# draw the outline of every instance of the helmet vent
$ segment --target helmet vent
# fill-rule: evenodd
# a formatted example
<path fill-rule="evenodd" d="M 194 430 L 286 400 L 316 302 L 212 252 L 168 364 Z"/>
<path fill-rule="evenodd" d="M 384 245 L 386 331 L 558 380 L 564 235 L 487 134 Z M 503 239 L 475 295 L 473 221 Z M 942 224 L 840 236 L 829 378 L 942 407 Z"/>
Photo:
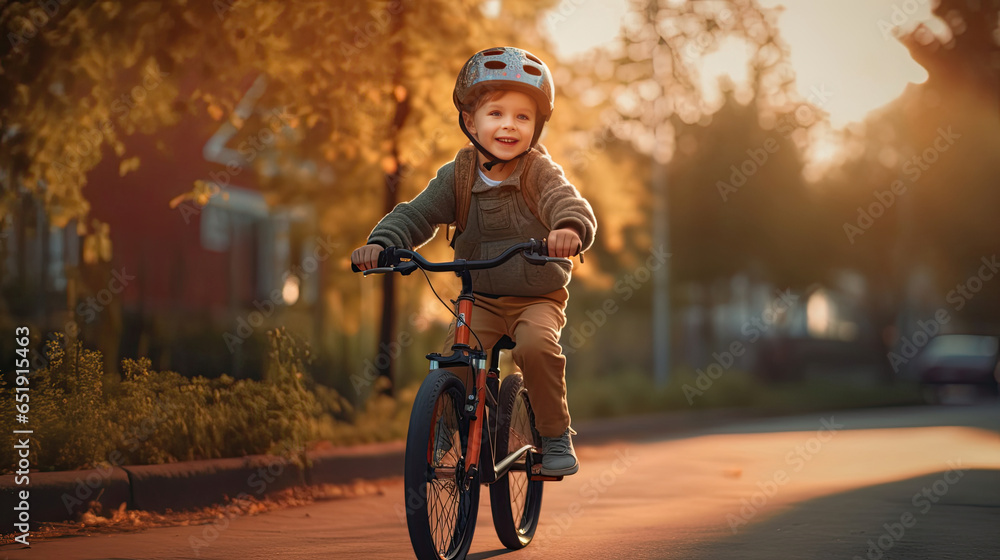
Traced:
<path fill-rule="evenodd" d="M 502 49 L 495 49 L 482 53 L 483 56 L 498 56 L 505 53 L 503 52 L 506 52 Z"/>
<path fill-rule="evenodd" d="M 484 62 L 484 66 L 489 69 L 494 70 L 501 70 L 506 68 L 507 64 L 501 61 L 495 60 L 492 60 Z"/>
<path fill-rule="evenodd" d="M 531 61 L 541 65 L 542 64 L 543 64 L 539 59 L 532 55 L 528 54 L 526 54 L 526 58 Z"/>
<path fill-rule="evenodd" d="M 524 65 L 524 71 L 529 74 L 536 76 L 541 76 L 542 73 L 540 69 L 534 66 L 528 65 Z"/>

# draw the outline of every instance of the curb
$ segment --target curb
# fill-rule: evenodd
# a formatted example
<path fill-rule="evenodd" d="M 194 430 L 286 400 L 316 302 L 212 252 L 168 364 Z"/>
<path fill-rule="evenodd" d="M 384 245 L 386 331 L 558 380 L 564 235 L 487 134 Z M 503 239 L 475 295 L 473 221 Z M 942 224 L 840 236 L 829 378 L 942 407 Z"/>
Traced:
<path fill-rule="evenodd" d="M 375 479 L 402 476 L 404 466 L 405 442 L 393 442 L 380 444 L 369 444 L 314 453 L 309 453 L 310 466 L 307 470 L 305 482 L 310 485 L 321 484 L 344 484 L 360 479 Z"/>
<path fill-rule="evenodd" d="M 99 501 L 104 511 L 114 510 L 122 504 L 130 502 L 131 492 L 129 476 L 123 468 L 109 468 L 100 469 L 43 473 L 30 473 L 30 484 L 23 486 L 15 485 L 15 475 L 0 476 L 0 493 L 2 500 L 0 519 L 4 531 L 13 530 L 15 523 L 23 523 L 23 507 L 15 512 L 14 507 L 25 506 L 21 501 L 22 492 L 28 491 L 27 514 L 31 522 L 72 520 L 87 510 L 91 501 Z"/>
<path fill-rule="evenodd" d="M 180 510 L 204 507 L 232 498 L 254 495 L 259 496 L 305 483 L 304 470 L 282 457 L 256 455 L 238 458 L 193 461 L 160 465 L 129 466 L 123 469 L 130 475 L 131 499 L 127 508 L 148 511 Z"/>
<path fill-rule="evenodd" d="M 91 501 L 98 500 L 104 512 L 113 511 L 124 503 L 129 510 L 159 511 L 192 509 L 221 503 L 242 495 L 259 497 L 291 487 L 308 484 L 344 484 L 359 479 L 387 478 L 402 475 L 405 444 L 399 443 L 374 444 L 310 453 L 310 467 L 302 468 L 282 457 L 262 455 L 234 458 L 191 461 L 159 465 L 145 465 L 56 472 L 31 472 L 29 485 L 15 485 L 15 475 L 0 476 L 0 526 L 12 530 L 22 514 L 14 508 L 20 504 L 20 492 L 28 491 L 28 515 L 31 523 L 72 521 L 87 510 Z"/>
<path fill-rule="evenodd" d="M 74 520 L 88 509 L 89 502 L 97 500 L 105 512 L 116 510 L 124 502 L 129 510 L 161 511 L 189 509 L 219 504 L 242 495 L 259 497 L 297 485 L 344 484 L 360 479 L 390 478 L 403 475 L 405 443 L 401 441 L 309 452 L 309 467 L 301 468 L 282 457 L 259 455 L 236 458 L 204 460 L 158 465 L 111 467 L 87 470 L 30 474 L 30 485 L 15 486 L 14 475 L 0 476 L 0 527 L 13 528 L 20 513 L 13 508 L 20 503 L 19 492 L 29 490 L 28 508 L 31 522 L 53 522 Z M 593 420 L 575 425 L 580 433 L 575 439 L 576 445 L 600 445 L 615 441 L 667 437 L 761 416 L 750 410 L 716 410 L 665 413 L 636 417 Z"/>

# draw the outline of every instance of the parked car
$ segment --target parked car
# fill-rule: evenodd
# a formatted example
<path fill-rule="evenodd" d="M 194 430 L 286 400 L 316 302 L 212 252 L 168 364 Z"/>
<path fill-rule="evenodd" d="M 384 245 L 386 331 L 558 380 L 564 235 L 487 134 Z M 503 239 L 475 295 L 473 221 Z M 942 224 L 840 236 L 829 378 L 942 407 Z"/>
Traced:
<path fill-rule="evenodd" d="M 1000 394 L 1000 338 L 993 336 L 969 334 L 947 334 L 934 337 L 918 356 L 915 365 L 916 373 L 929 401 L 940 402 L 949 394 L 962 393 L 971 395 L 984 394 L 995 396 Z"/>

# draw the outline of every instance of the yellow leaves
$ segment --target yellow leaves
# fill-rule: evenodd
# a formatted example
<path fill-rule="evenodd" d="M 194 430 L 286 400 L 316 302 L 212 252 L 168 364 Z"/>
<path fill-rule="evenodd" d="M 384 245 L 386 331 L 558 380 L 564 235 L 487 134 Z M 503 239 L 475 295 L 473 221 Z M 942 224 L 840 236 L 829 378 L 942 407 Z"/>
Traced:
<path fill-rule="evenodd" d="M 93 232 L 84 238 L 83 249 L 83 259 L 86 264 L 95 264 L 99 262 L 110 262 L 112 253 L 112 243 L 110 239 L 110 225 L 95 219 L 92 223 Z"/>
<path fill-rule="evenodd" d="M 169 206 L 172 210 L 188 199 L 197 205 L 202 206 L 207 205 L 211 198 L 219 194 L 223 200 L 229 200 L 229 195 L 220 188 L 218 184 L 199 179 L 195 181 L 192 190 L 175 197 L 169 202 Z"/>
<path fill-rule="evenodd" d="M 153 133 L 152 142 L 163 147 L 165 136 L 156 133 L 173 119 L 186 118 L 185 107 L 197 107 L 217 124 L 229 121 L 238 128 L 254 127 L 232 115 L 232 106 L 242 95 L 240 77 L 247 72 L 264 72 L 274 80 L 258 107 L 281 105 L 288 108 L 286 125 L 300 129 L 294 137 L 310 139 L 308 145 L 281 137 L 268 147 L 291 161 L 328 160 L 340 179 L 347 173 L 372 177 L 374 183 L 405 165 L 417 166 L 407 188 L 422 185 L 442 158 L 440 135 L 447 134 L 447 145 L 460 141 L 448 95 L 461 57 L 475 51 L 476 37 L 500 25 L 467 20 L 476 2 L 465 0 L 456 5 L 439 0 L 405 6 L 405 17 L 398 17 L 396 3 L 383 0 L 349 3 L 310 0 L 291 3 L 226 0 L 225 19 L 218 21 L 215 8 L 189 0 L 181 3 L 141 3 L 103 2 L 86 9 L 64 10 L 56 24 L 67 42 L 55 49 L 47 37 L 43 46 L 51 51 L 50 69 L 37 79 L 64 83 L 67 92 L 55 104 L 42 100 L 51 83 L 16 84 L 16 118 L 10 119 L 29 134 L 27 150 L 36 180 L 44 176 L 57 204 L 77 218 L 86 206 L 81 188 L 101 156 L 117 155 L 120 177 L 139 169 L 140 159 L 128 156 L 123 139 L 136 132 Z M 409 102 L 411 111 L 399 134 L 396 159 L 381 143 L 391 125 L 394 103 Z M 221 192 L 216 185 L 200 181 L 169 202 L 174 208 L 186 201 L 204 205 Z M 284 170 L 264 187 L 286 194 L 289 182 L 309 183 Z M 99 262 L 108 249 L 98 233 L 87 240 L 88 259 Z M 179 76 L 191 70 L 193 94 L 186 87 L 178 105 Z M 402 64 L 404 83 L 396 83 L 391 76 Z M 532 12 L 528 0 L 518 0 L 524 13 Z M 357 189 L 343 180 L 336 188 L 348 191 Z M 357 42 L 349 58 L 341 47 Z M 81 154 L 99 139 L 103 147 Z"/>
<path fill-rule="evenodd" d="M 281 52 L 289 50 L 291 46 L 291 41 L 289 37 L 285 36 L 269 36 L 265 43 L 268 49 L 278 52 Z M 303 64 L 297 64 L 290 67 L 290 69 L 295 70 L 296 74 L 303 72 L 307 67 Z"/>
<path fill-rule="evenodd" d="M 62 212 L 54 210 L 50 210 L 51 214 L 50 216 L 50 220 L 53 226 L 60 228 L 64 228 L 74 216 L 67 212 Z"/>
<path fill-rule="evenodd" d="M 376 88 L 373 88 L 366 91 L 364 95 L 371 103 L 376 105 L 383 102 L 383 98 L 384 92 Z"/>
<path fill-rule="evenodd" d="M 384 156 L 381 161 L 381 166 L 384 173 L 388 175 L 396 172 L 398 168 L 398 161 L 394 157 L 390 156 Z"/>
<path fill-rule="evenodd" d="M 236 110 L 230 114 L 229 118 L 229 122 L 237 129 L 241 129 L 245 123 L 245 119 L 242 118 Z"/>
<path fill-rule="evenodd" d="M 206 109 L 209 115 L 213 120 L 217 121 L 221 121 L 224 116 L 224 112 L 222 108 L 217 104 L 213 102 Z"/>
<path fill-rule="evenodd" d="M 119 166 L 119 172 L 120 176 L 124 176 L 131 171 L 137 170 L 140 165 L 140 158 L 136 156 L 122 161 Z"/>
<path fill-rule="evenodd" d="M 184 193 L 177 196 L 170 200 L 168 204 L 171 209 L 175 209 L 182 203 L 186 200 L 192 199 L 191 193 Z"/>
<path fill-rule="evenodd" d="M 333 63 L 329 58 L 324 58 L 319 62 L 319 66 L 329 74 L 335 76 L 342 70 Z"/>
<path fill-rule="evenodd" d="M 257 32 L 262 34 L 269 31 L 284 10 L 283 3 L 256 3 L 254 6 L 254 12 Z"/>
<path fill-rule="evenodd" d="M 347 143 L 341 147 L 341 151 L 345 159 L 351 160 L 358 157 L 358 146 L 353 143 Z"/>
<path fill-rule="evenodd" d="M 401 84 L 394 87 L 393 93 L 395 98 L 398 103 L 402 103 L 406 99 L 407 95 L 407 91 L 405 87 Z"/>
<path fill-rule="evenodd" d="M 359 156 L 366 162 L 370 164 L 374 164 L 380 160 L 382 154 L 375 148 L 367 143 L 362 143 L 359 147 Z"/>
<path fill-rule="evenodd" d="M 304 106 L 299 106 L 295 114 L 289 114 L 285 111 L 282 116 L 285 125 L 293 129 L 298 129 L 301 125 L 301 119 L 303 115 L 307 115 L 307 122 L 311 122 L 310 127 L 315 124 L 317 115 L 314 108 L 308 105 L 302 105 Z"/>

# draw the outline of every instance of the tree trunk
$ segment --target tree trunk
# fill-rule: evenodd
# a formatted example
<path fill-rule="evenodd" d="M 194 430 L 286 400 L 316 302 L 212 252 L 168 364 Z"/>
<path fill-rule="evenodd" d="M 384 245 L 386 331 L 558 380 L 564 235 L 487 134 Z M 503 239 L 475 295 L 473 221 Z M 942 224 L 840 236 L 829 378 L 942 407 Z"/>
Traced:
<path fill-rule="evenodd" d="M 402 9 L 392 20 L 392 35 L 396 41 L 393 48 L 395 52 L 394 60 L 396 64 L 393 77 L 395 106 L 394 117 L 389 131 L 390 155 L 395 164 L 385 177 L 384 213 L 390 212 L 398 202 L 398 191 L 401 178 L 401 172 L 398 155 L 399 151 L 400 132 L 406 121 L 409 111 L 409 97 L 403 83 L 404 77 L 402 60 L 406 57 L 400 37 L 406 9 Z M 385 364 L 385 368 L 379 366 L 379 376 L 389 382 L 383 384 L 379 393 L 394 397 L 395 389 L 395 360 L 400 357 L 389 351 L 395 347 L 396 317 L 395 274 L 383 275 L 383 308 L 380 328 L 378 352 L 387 354 L 385 360 L 376 360 L 376 364 Z"/>

